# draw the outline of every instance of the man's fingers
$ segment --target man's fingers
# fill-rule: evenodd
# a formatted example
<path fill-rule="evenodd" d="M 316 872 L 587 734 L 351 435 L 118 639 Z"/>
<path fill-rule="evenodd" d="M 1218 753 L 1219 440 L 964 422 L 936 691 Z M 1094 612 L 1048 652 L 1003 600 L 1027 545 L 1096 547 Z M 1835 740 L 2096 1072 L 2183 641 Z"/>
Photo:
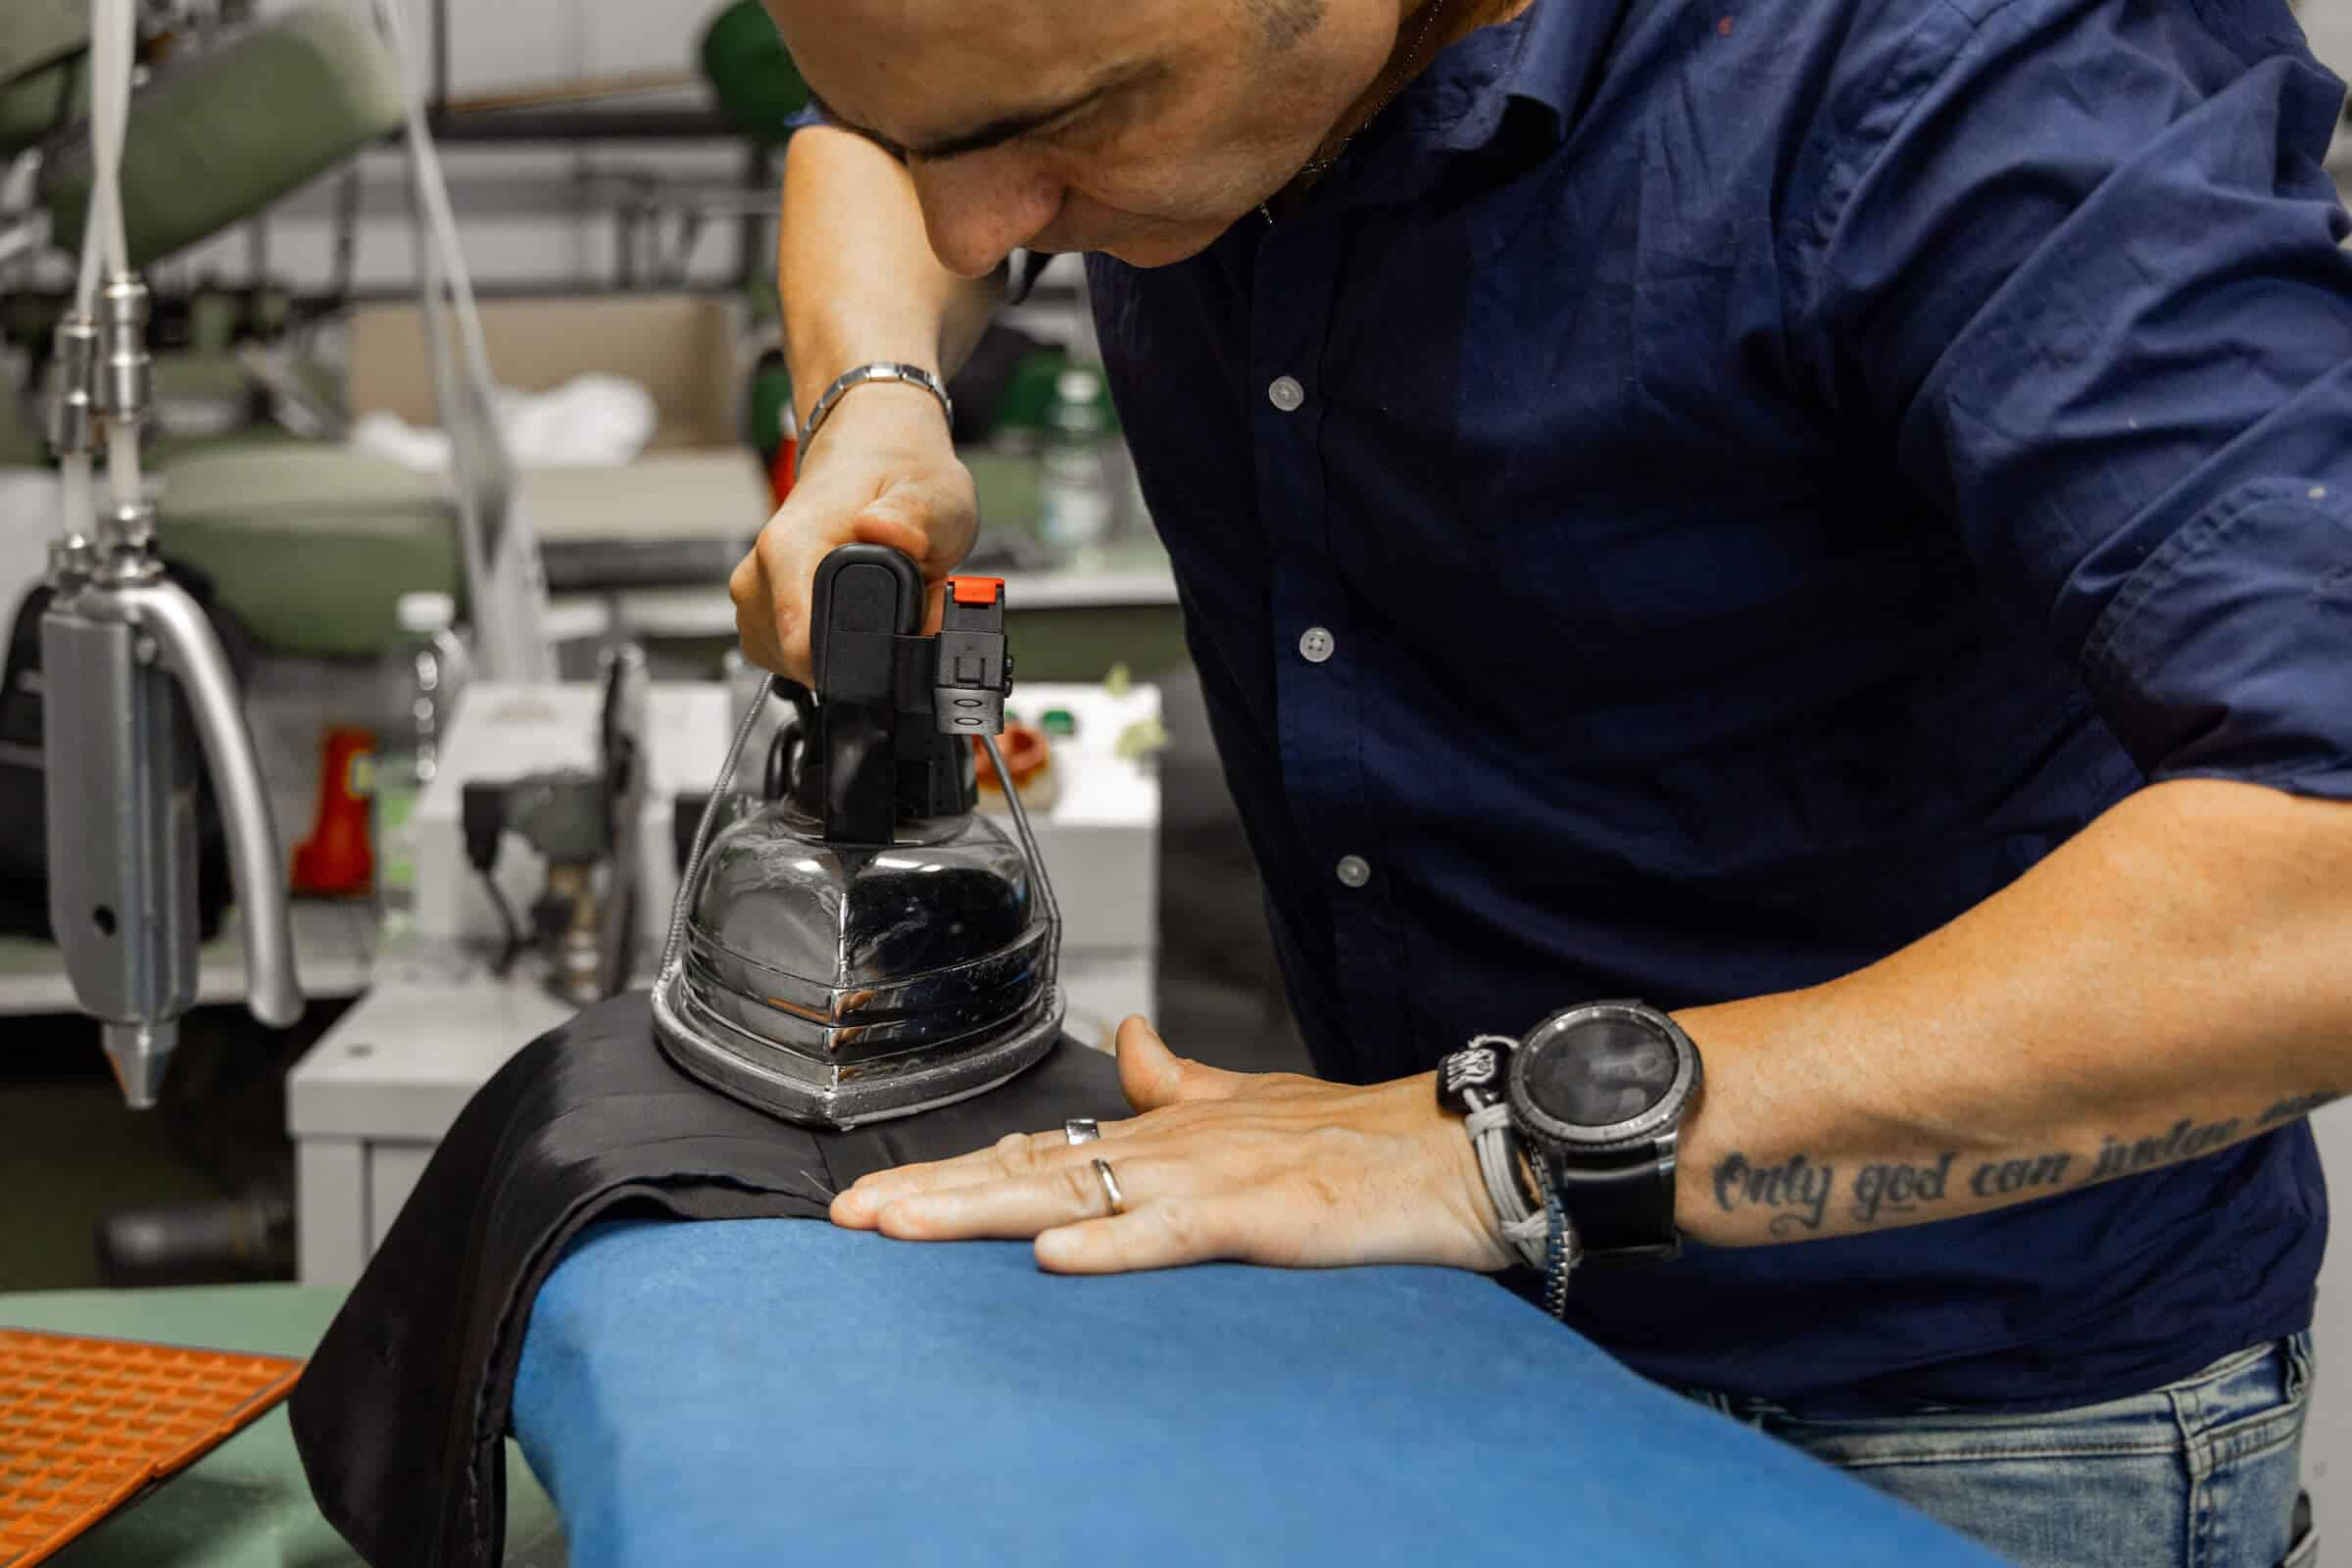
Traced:
<path fill-rule="evenodd" d="M 859 542 L 886 546 L 901 551 L 919 564 L 926 562 L 931 546 L 927 515 L 910 503 L 886 495 L 862 510 L 853 521 L 854 536 Z"/>
<path fill-rule="evenodd" d="M 907 1240 L 1029 1239 L 1049 1230 L 1113 1214 L 1109 1192 L 1091 1158 L 1021 1178 L 922 1193 L 894 1200 L 877 1210 L 871 1227 L 891 1237 Z M 1158 1201 L 1144 1195 L 1165 1191 L 1180 1178 L 1180 1167 L 1154 1160 L 1126 1160 L 1114 1165 L 1114 1178 L 1129 1208 Z"/>
<path fill-rule="evenodd" d="M 1084 1220 L 1046 1231 L 1037 1237 L 1035 1251 L 1040 1265 L 1056 1274 L 1095 1275 L 1175 1267 L 1221 1259 L 1251 1259 L 1247 1200 L 1174 1196 L 1134 1206 L 1124 1215 Z"/>
<path fill-rule="evenodd" d="M 747 660 L 762 669 L 779 670 L 783 663 L 781 649 L 776 634 L 765 570 L 759 553 L 756 549 L 745 557 L 729 577 L 729 595 L 735 609 L 737 633 Z"/>
<path fill-rule="evenodd" d="M 1250 1075 L 1228 1072 L 1175 1056 L 1146 1019 L 1139 1015 L 1127 1018 L 1120 1026 L 1116 1038 L 1118 1065 L 1123 1090 L 1133 1107 L 1140 1113 L 1185 1102 L 1231 1099 L 1250 1084 Z"/>
<path fill-rule="evenodd" d="M 807 597 L 814 570 L 790 529 L 772 522 L 756 543 L 753 560 L 760 579 L 752 603 L 737 599 L 739 627 L 749 658 L 762 666 L 804 682 L 808 678 L 808 612 Z"/>
<path fill-rule="evenodd" d="M 1008 1135 L 992 1147 L 948 1160 L 902 1166 L 864 1176 L 835 1200 L 835 1219 L 845 1223 L 862 1223 L 887 1204 L 922 1195 L 998 1182 L 1057 1170 L 1072 1160 L 1084 1165 L 1097 1155 L 1091 1152 L 1124 1135 L 1127 1124 L 1115 1121 L 1099 1125 L 1100 1139 L 1085 1145 L 1070 1145 L 1065 1131 Z"/>

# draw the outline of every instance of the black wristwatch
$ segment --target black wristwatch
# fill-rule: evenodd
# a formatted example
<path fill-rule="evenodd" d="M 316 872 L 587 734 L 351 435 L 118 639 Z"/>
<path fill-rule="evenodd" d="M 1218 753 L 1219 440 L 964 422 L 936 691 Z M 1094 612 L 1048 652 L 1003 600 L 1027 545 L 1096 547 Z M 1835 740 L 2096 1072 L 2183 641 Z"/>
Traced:
<path fill-rule="evenodd" d="M 1604 1002 L 1565 1009 L 1541 1022 L 1511 1054 L 1508 1094 L 1513 1127 L 1572 1224 L 1586 1260 L 1670 1259 L 1681 1251 L 1674 1214 L 1676 1149 L 1681 1121 L 1701 1090 L 1699 1052 L 1689 1037 L 1667 1014 L 1637 1002 Z"/>

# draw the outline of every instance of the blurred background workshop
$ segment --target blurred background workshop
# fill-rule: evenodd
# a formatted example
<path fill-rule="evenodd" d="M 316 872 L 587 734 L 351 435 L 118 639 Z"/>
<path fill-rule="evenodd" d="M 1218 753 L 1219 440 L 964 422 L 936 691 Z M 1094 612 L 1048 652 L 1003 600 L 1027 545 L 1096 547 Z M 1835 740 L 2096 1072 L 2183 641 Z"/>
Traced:
<path fill-rule="evenodd" d="M 765 677 L 740 655 L 727 577 L 793 485 L 798 433 L 774 279 L 782 150 L 809 97 L 759 0 L 120 0 L 136 27 L 126 105 L 91 40 L 91 0 L 3 0 L 0 24 L 0 1326 L 250 1352 L 249 1393 L 307 1351 L 384 1238 L 459 1111 L 514 1054 L 586 1007 L 653 982 L 702 812 Z M 964 572 L 1001 579 L 1005 638 L 1019 650 L 1004 743 L 1059 907 L 1068 1034 L 1100 1049 L 1137 1011 L 1220 1067 L 1307 1071 L 1277 973 L 1254 865 L 1210 744 L 1167 557 L 1152 531 L 1105 385 L 1078 257 L 1055 257 L 953 381 L 956 441 L 978 488 L 982 532 Z M 58 1556 L 70 1564 L 351 1562 L 303 1491 L 275 1415 Z M 2337 1249 L 2320 1298 L 2321 1374 L 2304 1459 L 2315 1497 L 2352 1496 L 2352 1254 Z M 519 1460 L 509 1470 L 508 1561 L 563 1562 L 556 1511 Z M 81 263 L 115 115 L 124 274 Z M 192 862 L 194 926 L 124 956 L 114 905 L 184 899 Z M 2312 0 L 2305 21 L 2337 71 L 2352 67 L 2352 0 Z M 2352 1105 L 2316 1119 L 2327 1159 L 2352 1170 Z M 72 635 L 43 636 L 44 611 L 67 589 L 88 606 Z M 95 564 L 115 549 L 158 567 L 115 585 Z M 1014 831 L 984 759 L 978 811 Z M 12 1451 L 0 1355 L 0 1477 Z"/>
<path fill-rule="evenodd" d="M 397 41 L 368 0 L 144 2 L 121 179 L 130 263 L 147 282 L 148 401 L 139 432 L 157 555 L 218 633 L 269 803 L 301 1003 L 265 1022 L 244 1004 L 254 976 L 233 895 L 231 797 L 196 767 L 200 950 L 173 1050 L 132 1041 L 112 1066 L 51 927 L 44 787 L 40 611 L 68 499 L 50 414 L 91 186 L 89 8 L 82 0 L 10 0 L 0 26 L 0 596 L 12 633 L 0 715 L 0 1292 L 121 1292 L 113 1326 L 166 1340 L 185 1337 L 174 1288 L 254 1281 L 349 1288 L 458 1109 L 509 1055 L 585 1004 L 647 982 L 678 880 L 680 799 L 706 796 L 760 671 L 743 672 L 726 578 L 793 481 L 794 397 L 778 347 L 774 273 L 781 147 L 808 95 L 756 0 L 706 9 L 589 0 L 412 2 Z M 1304 1066 L 1274 973 L 1251 869 L 1189 677 L 1171 574 L 1136 494 L 1071 257 L 1002 319 L 953 389 L 987 528 L 966 569 L 1003 577 L 1022 672 L 1010 713 L 1012 761 L 1065 912 L 1068 1028 L 1099 1045 L 1130 1011 L 1181 1020 L 1235 1066 Z M 617 748 L 643 760 L 633 823 L 612 820 L 605 773 Z M 506 820 L 469 858 L 465 800 L 501 788 Z M 464 289 L 478 303 L 478 330 L 427 317 Z M 318 1332 L 307 1297 L 285 1296 L 292 1339 Z M 431 142 L 409 133 L 412 88 Z"/>

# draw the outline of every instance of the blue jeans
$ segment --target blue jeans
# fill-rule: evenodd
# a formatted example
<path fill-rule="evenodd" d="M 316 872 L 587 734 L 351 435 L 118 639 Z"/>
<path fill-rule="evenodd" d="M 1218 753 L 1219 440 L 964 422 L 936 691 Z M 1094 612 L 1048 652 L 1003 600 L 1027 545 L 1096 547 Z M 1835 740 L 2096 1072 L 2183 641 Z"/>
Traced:
<path fill-rule="evenodd" d="M 2025 1416 L 1936 1410 L 1885 1418 L 1803 1417 L 1766 1400 L 1689 1390 L 1690 1396 L 1839 1468 L 1962 1531 L 2026 1568 L 2309 1568 L 2318 1563 L 2317 1529 L 2297 1529 L 2301 1440 L 2314 1363 L 2309 1334 L 2227 1356 L 2187 1379 L 2150 1393 L 2082 1408 Z"/>

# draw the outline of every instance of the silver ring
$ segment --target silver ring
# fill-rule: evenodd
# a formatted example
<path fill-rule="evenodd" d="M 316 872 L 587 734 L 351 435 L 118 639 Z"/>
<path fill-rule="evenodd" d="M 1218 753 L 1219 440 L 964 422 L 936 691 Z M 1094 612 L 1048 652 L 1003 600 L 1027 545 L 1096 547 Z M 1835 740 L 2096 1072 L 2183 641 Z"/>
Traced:
<path fill-rule="evenodd" d="M 1109 1163 L 1097 1157 L 1092 1163 L 1110 1205 L 1110 1211 L 1113 1216 L 1122 1215 L 1127 1212 L 1127 1205 L 1121 1189 Z"/>
<path fill-rule="evenodd" d="M 1102 1137 L 1097 1119 L 1089 1117 L 1078 1117 L 1065 1120 L 1064 1133 L 1069 1145 L 1073 1147 L 1097 1141 Z"/>

